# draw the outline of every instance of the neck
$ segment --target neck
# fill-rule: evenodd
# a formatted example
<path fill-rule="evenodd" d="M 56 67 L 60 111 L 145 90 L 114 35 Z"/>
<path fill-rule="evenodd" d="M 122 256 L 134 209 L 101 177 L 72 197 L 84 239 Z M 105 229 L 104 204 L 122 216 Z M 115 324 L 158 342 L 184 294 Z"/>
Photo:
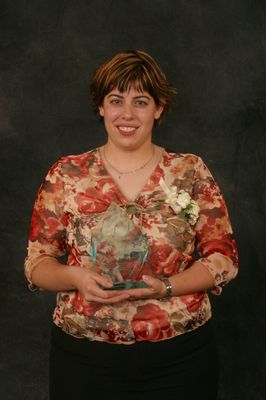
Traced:
<path fill-rule="evenodd" d="M 140 148 L 134 149 L 128 149 L 122 148 L 115 146 L 110 140 L 103 146 L 104 150 L 105 156 L 111 164 L 112 163 L 117 168 L 121 170 L 130 170 L 138 167 L 153 155 L 154 151 L 154 145 L 150 142 L 144 143 Z"/>

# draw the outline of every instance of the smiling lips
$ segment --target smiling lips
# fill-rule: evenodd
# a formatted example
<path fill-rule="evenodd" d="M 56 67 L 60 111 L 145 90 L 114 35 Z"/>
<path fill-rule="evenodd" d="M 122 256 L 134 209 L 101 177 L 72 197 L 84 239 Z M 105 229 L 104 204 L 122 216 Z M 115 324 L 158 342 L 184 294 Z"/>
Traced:
<path fill-rule="evenodd" d="M 136 126 L 117 126 L 118 129 L 123 136 L 129 136 L 134 135 L 134 134 L 136 131 L 138 127 Z"/>

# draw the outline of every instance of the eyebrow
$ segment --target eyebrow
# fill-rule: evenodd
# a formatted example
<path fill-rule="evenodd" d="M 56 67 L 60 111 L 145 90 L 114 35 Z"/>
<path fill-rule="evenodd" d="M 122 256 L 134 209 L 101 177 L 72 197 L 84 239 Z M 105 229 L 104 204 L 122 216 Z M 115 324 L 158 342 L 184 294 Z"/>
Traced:
<path fill-rule="evenodd" d="M 112 93 L 108 94 L 107 97 L 108 98 L 112 96 L 114 96 L 122 99 L 125 97 L 123 96 L 118 94 Z M 151 99 L 151 97 L 144 95 L 140 95 L 138 96 L 134 96 L 133 99 L 145 98 L 149 100 Z"/>

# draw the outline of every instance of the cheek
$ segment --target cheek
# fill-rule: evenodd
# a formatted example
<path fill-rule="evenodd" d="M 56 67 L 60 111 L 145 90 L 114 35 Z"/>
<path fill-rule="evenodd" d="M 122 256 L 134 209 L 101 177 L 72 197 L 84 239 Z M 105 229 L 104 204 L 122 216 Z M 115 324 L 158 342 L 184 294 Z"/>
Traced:
<path fill-rule="evenodd" d="M 138 110 L 135 112 L 135 116 L 144 124 L 152 124 L 154 120 L 154 113 L 152 113 L 149 109 L 149 112 L 148 112 L 145 110 Z"/>
<path fill-rule="evenodd" d="M 144 114 L 142 119 L 145 124 L 145 125 L 149 126 L 153 126 L 155 120 L 154 115 L 153 113 L 148 114 L 150 115 L 146 115 Z"/>
<path fill-rule="evenodd" d="M 119 110 L 113 109 L 111 110 L 105 111 L 105 117 L 104 117 L 106 121 L 107 122 L 111 122 L 115 120 L 119 115 Z"/>

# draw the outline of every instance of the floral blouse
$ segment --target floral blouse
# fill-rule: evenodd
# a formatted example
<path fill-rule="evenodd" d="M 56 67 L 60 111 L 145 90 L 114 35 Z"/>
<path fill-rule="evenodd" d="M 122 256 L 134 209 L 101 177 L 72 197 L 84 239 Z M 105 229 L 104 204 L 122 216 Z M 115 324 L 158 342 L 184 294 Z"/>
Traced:
<path fill-rule="evenodd" d="M 164 151 L 161 159 L 135 201 L 129 202 L 123 195 L 113 179 L 106 169 L 98 148 L 80 155 L 61 157 L 50 170 L 38 193 L 33 212 L 29 238 L 28 255 L 25 261 L 25 273 L 32 289 L 31 274 L 40 261 L 48 257 L 56 258 L 68 254 L 67 265 L 83 268 L 92 268 L 91 232 L 99 223 L 109 208 L 114 203 L 122 209 L 148 240 L 148 253 L 137 279 L 141 279 L 143 273 L 161 277 L 169 277 L 187 269 L 195 262 L 203 264 L 214 278 L 215 286 L 211 292 L 220 294 L 224 285 L 236 276 L 238 265 L 237 252 L 225 203 L 219 189 L 207 167 L 200 158 L 192 154 L 177 154 Z M 208 295 L 205 291 L 163 299 L 142 299 L 128 300 L 114 304 L 87 302 L 79 292 L 75 291 L 59 292 L 53 318 L 55 324 L 69 334 L 79 338 L 117 343 L 130 344 L 136 341 L 158 341 L 177 336 L 200 326 L 211 318 L 211 308 Z M 193 223 L 181 212 L 174 211 L 161 184 L 162 180 L 167 187 L 189 194 L 199 207 L 199 217 Z"/>

